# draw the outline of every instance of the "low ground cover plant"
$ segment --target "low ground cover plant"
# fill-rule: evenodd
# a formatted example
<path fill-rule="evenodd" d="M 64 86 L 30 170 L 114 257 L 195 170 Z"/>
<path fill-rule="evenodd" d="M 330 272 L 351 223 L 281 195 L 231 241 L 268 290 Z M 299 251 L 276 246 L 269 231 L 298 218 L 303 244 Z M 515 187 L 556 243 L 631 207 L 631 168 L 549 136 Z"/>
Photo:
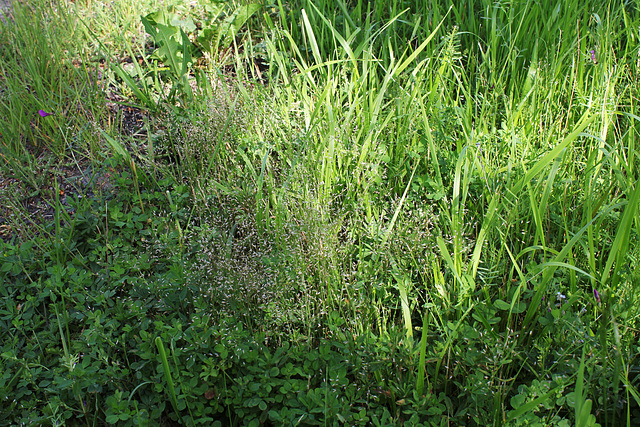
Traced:
<path fill-rule="evenodd" d="M 640 10 L 631 1 L 475 1 L 452 5 L 448 2 L 276 1 L 72 2 L 39 0 L 14 4 L 0 24 L 0 423 L 11 425 L 476 425 L 633 426 L 640 420 L 639 315 L 640 217 L 638 79 Z"/>

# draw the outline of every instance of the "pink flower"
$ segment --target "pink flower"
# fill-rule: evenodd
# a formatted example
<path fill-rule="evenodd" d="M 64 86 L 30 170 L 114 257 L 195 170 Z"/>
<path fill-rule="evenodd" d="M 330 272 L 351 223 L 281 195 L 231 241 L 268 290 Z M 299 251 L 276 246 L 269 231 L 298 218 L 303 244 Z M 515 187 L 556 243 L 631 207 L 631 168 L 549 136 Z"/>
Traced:
<path fill-rule="evenodd" d="M 41 117 L 46 117 L 50 115 L 52 115 L 55 113 L 50 113 L 43 111 L 45 110 L 40 109 L 38 112 Z"/>

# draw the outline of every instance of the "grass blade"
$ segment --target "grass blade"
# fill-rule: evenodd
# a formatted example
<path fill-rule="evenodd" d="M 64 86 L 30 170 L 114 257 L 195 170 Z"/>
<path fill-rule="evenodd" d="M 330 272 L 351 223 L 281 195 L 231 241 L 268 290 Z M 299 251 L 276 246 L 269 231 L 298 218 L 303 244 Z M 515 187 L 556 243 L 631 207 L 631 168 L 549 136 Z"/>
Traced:
<path fill-rule="evenodd" d="M 166 353 L 161 337 L 156 337 L 155 342 L 157 349 L 158 349 L 166 381 L 167 381 L 168 392 L 171 404 L 179 419 L 181 419 L 180 411 L 178 409 L 177 399 L 174 385 Z"/>

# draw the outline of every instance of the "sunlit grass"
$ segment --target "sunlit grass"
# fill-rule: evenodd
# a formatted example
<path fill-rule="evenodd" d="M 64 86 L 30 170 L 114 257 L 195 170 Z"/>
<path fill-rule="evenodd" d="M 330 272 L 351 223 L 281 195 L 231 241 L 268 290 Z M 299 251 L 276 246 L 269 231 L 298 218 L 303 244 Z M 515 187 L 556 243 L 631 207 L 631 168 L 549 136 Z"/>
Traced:
<path fill-rule="evenodd" d="M 104 202 L 104 219 L 93 220 L 89 201 L 79 205 L 82 217 L 67 213 L 60 198 L 51 203 L 56 211 L 54 230 L 20 233 L 20 242 L 46 234 L 52 242 L 38 244 L 52 255 L 57 271 L 84 258 L 72 235 L 88 221 L 108 248 L 94 264 L 104 263 L 108 278 L 114 276 L 109 255 L 128 222 L 142 234 L 128 257 L 151 257 L 161 268 L 128 275 L 132 305 L 143 292 L 130 283 L 157 283 L 156 298 L 163 300 L 172 279 L 180 289 L 184 311 L 173 316 L 188 325 L 204 318 L 220 326 L 234 321 L 271 345 L 322 350 L 324 343 L 346 345 L 354 355 L 371 345 L 384 354 L 361 356 L 362 374 L 350 380 L 369 388 L 370 396 L 344 405 L 356 414 L 348 422 L 365 424 L 358 408 L 391 424 L 428 421 L 430 407 L 452 425 L 528 425 L 631 425 L 640 405 L 637 365 L 640 210 L 638 142 L 638 27 L 640 15 L 636 5 L 595 1 L 548 3 L 471 1 L 463 7 L 442 2 L 298 1 L 267 4 L 245 22 L 228 48 L 201 56 L 189 66 L 190 90 L 167 77 L 152 57 L 139 17 L 164 7 L 161 3 L 116 2 L 58 3 L 48 15 L 43 2 L 39 13 L 59 19 L 60 27 L 43 24 L 43 33 L 33 32 L 30 18 L 18 9 L 14 25 L 3 25 L 1 37 L 14 43 L 0 56 L 3 172 L 36 189 L 44 184 L 32 167 L 35 149 L 55 160 L 86 157 L 98 164 L 113 156 L 131 187 L 114 214 Z M 149 108 L 143 138 L 119 135 L 104 107 L 114 93 L 122 103 Z M 204 399 L 207 384 L 198 397 L 168 381 L 174 418 L 193 422 L 198 410 L 188 399 Z M 165 332 L 157 332 L 174 357 L 163 351 L 164 374 L 170 377 L 175 363 L 179 376 L 197 375 L 201 362 L 178 362 L 181 351 Z M 266 411 L 261 415 L 228 400 L 220 416 L 230 420 L 279 420 Z M 242 6 L 230 1 L 212 22 L 223 22 Z M 202 15 L 193 2 L 177 2 L 176 13 Z M 72 337 L 58 318 L 60 341 L 70 348 Z M 146 382 L 129 379 L 131 396 Z M 233 363 L 224 361 L 217 365 L 221 379 Z M 99 397 L 96 411 L 114 419 Z M 231 389 L 236 379 L 224 377 L 224 390 Z M 67 224 L 72 228 L 61 244 L 58 239 Z M 15 218 L 10 226 L 25 229 L 24 221 Z M 168 96 L 167 85 L 185 93 Z M 102 73 L 100 86 L 91 76 Z"/>

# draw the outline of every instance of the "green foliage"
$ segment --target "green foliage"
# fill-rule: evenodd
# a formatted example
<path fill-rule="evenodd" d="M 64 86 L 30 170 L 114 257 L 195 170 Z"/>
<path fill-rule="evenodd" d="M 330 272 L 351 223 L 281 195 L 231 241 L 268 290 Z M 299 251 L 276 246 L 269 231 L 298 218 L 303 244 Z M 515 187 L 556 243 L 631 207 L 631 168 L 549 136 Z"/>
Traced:
<path fill-rule="evenodd" d="M 72 58 L 86 61 L 86 54 L 75 49 L 76 35 L 72 32 L 60 32 L 57 28 L 70 26 L 71 18 L 63 14 L 45 19 L 50 9 L 40 2 L 32 5 L 17 4 L 12 9 L 12 20 L 0 22 L 0 39 L 3 47 L 0 51 L 0 82 L 2 89 L 0 101 L 0 149 L 2 165 L 11 169 L 22 179 L 26 179 L 35 191 L 38 185 L 38 174 L 23 165 L 33 164 L 41 152 L 49 150 L 61 157 L 72 151 L 74 144 L 91 139 L 91 128 L 87 125 L 104 111 L 104 97 L 95 90 L 95 86 L 85 77 L 91 70 L 82 72 L 70 64 Z M 51 114 L 45 117 L 39 116 L 39 110 Z"/>
<path fill-rule="evenodd" d="M 175 88 L 179 88 L 180 92 L 186 96 L 186 100 L 192 101 L 193 97 L 189 83 L 188 78 L 189 73 L 193 65 L 192 52 L 194 48 L 183 28 L 193 31 L 196 25 L 191 21 L 180 21 L 176 22 L 176 18 L 164 13 L 160 11 L 141 18 L 143 24 L 147 32 L 152 38 L 157 48 L 153 54 L 149 59 L 157 59 L 168 67 L 170 76 Z M 171 100 L 172 95 L 168 96 Z"/>
<path fill-rule="evenodd" d="M 155 49 L 151 55 L 143 55 L 143 61 L 149 69 L 145 70 L 137 63 L 137 59 L 129 47 L 129 54 L 134 64 L 134 72 L 128 72 L 119 64 L 112 65 L 114 72 L 146 107 L 155 110 L 158 106 L 158 94 L 166 95 L 166 100 L 170 106 L 179 100 L 183 106 L 194 101 L 192 82 L 195 74 L 197 86 L 206 93 L 209 89 L 209 77 L 201 71 L 196 70 L 196 61 L 205 53 L 223 64 L 226 53 L 249 19 L 263 7 L 259 4 L 253 3 L 240 6 L 234 9 L 228 2 L 215 2 L 204 4 L 204 16 L 191 16 L 191 12 L 186 8 L 173 6 L 155 11 L 140 18 L 147 34 L 151 36 Z M 171 91 L 166 94 L 162 82 L 168 78 L 171 83 Z"/>
<path fill-rule="evenodd" d="M 257 3 L 251 3 L 239 6 L 236 10 L 224 10 L 229 8 L 228 3 L 211 3 L 204 6 L 208 13 L 206 20 L 207 25 L 196 38 L 198 47 L 204 52 L 209 53 L 213 58 L 219 51 L 228 49 L 234 43 L 237 36 L 249 18 L 263 7 Z"/>
<path fill-rule="evenodd" d="M 640 406 L 638 359 L 638 263 L 640 251 L 637 48 L 638 10 L 632 3 L 496 1 L 474 0 L 463 9 L 445 2 L 297 1 L 268 3 L 208 2 L 197 9 L 182 1 L 160 9 L 154 2 L 35 4 L 36 23 L 23 4 L 1 28 L 0 77 L 1 136 L 0 199 L 0 419 L 2 424 L 233 425 L 634 425 Z M 143 130 L 127 138 L 112 125 L 117 104 L 143 104 Z"/>

